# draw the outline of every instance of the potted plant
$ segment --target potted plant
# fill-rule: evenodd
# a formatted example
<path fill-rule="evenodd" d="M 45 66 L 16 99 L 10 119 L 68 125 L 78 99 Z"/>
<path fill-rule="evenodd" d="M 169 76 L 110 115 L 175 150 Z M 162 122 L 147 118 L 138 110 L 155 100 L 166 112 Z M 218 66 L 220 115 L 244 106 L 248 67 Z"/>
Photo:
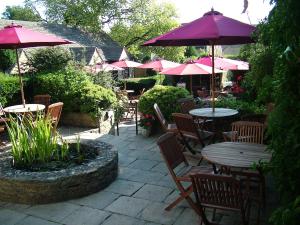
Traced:
<path fill-rule="evenodd" d="M 155 120 L 155 117 L 153 115 L 149 114 L 142 114 L 139 124 L 139 125 L 141 128 L 141 134 L 146 137 L 149 137 L 151 133 L 152 127 Z"/>

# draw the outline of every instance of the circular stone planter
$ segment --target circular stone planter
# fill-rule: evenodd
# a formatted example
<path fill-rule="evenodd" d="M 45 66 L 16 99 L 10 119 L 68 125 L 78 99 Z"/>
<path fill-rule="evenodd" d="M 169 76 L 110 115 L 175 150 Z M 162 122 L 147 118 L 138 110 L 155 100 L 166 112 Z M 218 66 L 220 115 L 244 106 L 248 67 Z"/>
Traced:
<path fill-rule="evenodd" d="M 93 148 L 99 152 L 95 159 L 91 160 L 87 163 L 80 164 L 71 168 L 63 169 L 55 171 L 43 172 L 30 172 L 21 170 L 17 170 L 11 167 L 11 158 L 8 153 L 4 154 L 0 152 L 0 200 L 8 202 L 31 204 L 40 204 L 63 201 L 88 195 L 103 189 L 116 179 L 118 172 L 118 156 L 117 151 L 114 150 L 112 145 L 102 142 L 89 141 L 80 143 L 85 146 L 83 147 Z"/>

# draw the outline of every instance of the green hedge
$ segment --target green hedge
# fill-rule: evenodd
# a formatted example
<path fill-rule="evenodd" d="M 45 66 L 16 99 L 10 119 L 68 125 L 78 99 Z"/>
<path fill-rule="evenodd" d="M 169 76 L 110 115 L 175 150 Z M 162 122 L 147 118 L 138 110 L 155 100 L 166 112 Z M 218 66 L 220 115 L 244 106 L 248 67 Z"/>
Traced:
<path fill-rule="evenodd" d="M 185 98 L 189 96 L 189 92 L 185 89 L 177 87 L 156 85 L 151 89 L 144 93 L 145 94 L 141 96 L 138 106 L 140 113 L 155 115 L 153 107 L 154 103 L 157 103 L 166 119 L 171 121 L 171 114 L 175 112 L 179 112 L 180 111 L 179 106 L 177 103 L 178 99 L 183 98 Z"/>
<path fill-rule="evenodd" d="M 89 113 L 95 115 L 97 112 L 98 101 L 100 101 L 100 107 L 103 109 L 107 109 L 113 106 L 117 101 L 115 94 L 110 90 L 94 84 L 92 83 L 86 73 L 79 70 L 74 69 L 69 69 L 63 72 L 40 74 L 35 77 L 33 81 L 34 90 L 34 94 L 47 94 L 51 95 L 51 101 L 56 102 L 60 101 L 64 102 L 64 112 L 82 112 Z"/>
<path fill-rule="evenodd" d="M 7 75 L 0 73 L 0 103 L 4 106 L 11 105 L 17 103 L 20 98 L 20 89 L 19 78 L 15 76 Z M 18 95 L 19 93 L 19 97 Z"/>
<path fill-rule="evenodd" d="M 260 114 L 265 112 L 266 108 L 263 106 L 256 104 L 258 103 L 252 102 L 248 102 L 241 100 L 233 98 L 221 98 L 220 100 L 216 101 L 216 107 L 228 108 L 235 109 L 239 111 L 239 115 L 242 116 L 248 114 Z"/>
<path fill-rule="evenodd" d="M 136 94 L 139 94 L 142 89 L 148 90 L 152 88 L 154 85 L 159 84 L 164 84 L 166 80 L 164 75 L 157 75 L 153 76 L 137 78 L 133 78 L 125 79 L 121 80 L 121 86 L 124 87 L 126 81 L 126 89 L 130 90 L 134 90 Z"/>

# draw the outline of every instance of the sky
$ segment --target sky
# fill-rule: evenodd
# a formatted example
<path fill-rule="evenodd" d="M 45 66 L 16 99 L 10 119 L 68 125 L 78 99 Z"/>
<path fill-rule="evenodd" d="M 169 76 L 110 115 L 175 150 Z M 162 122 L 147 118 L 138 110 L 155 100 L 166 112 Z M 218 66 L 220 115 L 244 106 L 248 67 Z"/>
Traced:
<path fill-rule="evenodd" d="M 184 23 L 189 22 L 198 18 L 202 16 L 205 12 L 210 11 L 212 7 L 217 11 L 221 12 L 225 16 L 233 18 L 239 20 L 243 22 L 252 24 L 256 24 L 267 16 L 269 12 L 272 8 L 269 4 L 269 0 L 249 0 L 249 4 L 248 8 L 247 13 L 242 14 L 244 0 L 156 0 L 159 2 L 170 2 L 174 4 L 177 9 L 179 16 L 179 22 Z M 2 16 L 3 10 L 4 12 L 7 5 L 22 5 L 25 0 L 0 0 L 0 13 Z"/>

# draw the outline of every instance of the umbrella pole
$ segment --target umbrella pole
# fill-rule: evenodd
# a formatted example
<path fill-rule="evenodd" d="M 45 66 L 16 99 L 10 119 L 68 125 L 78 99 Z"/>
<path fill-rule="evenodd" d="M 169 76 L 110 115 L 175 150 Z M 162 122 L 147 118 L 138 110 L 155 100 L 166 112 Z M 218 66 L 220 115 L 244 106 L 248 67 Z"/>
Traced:
<path fill-rule="evenodd" d="M 214 83 L 215 74 L 214 65 L 215 67 L 214 56 L 214 44 L 212 44 L 212 83 L 211 81 L 212 87 L 211 85 L 212 93 L 212 111 L 215 112 L 215 100 L 214 98 L 215 94 L 214 90 L 216 89 L 214 87 L 215 83 L 214 85 L 215 81 Z"/>
<path fill-rule="evenodd" d="M 192 75 L 190 75 L 190 91 L 192 96 L 193 96 L 192 85 L 193 87 L 192 82 Z"/>
<path fill-rule="evenodd" d="M 25 108 L 25 100 L 23 86 L 23 82 L 20 69 L 18 54 L 18 50 L 16 48 L 15 50 L 16 54 L 16 58 L 18 70 L 19 77 L 20 87 L 21 93 L 22 103 Z"/>

